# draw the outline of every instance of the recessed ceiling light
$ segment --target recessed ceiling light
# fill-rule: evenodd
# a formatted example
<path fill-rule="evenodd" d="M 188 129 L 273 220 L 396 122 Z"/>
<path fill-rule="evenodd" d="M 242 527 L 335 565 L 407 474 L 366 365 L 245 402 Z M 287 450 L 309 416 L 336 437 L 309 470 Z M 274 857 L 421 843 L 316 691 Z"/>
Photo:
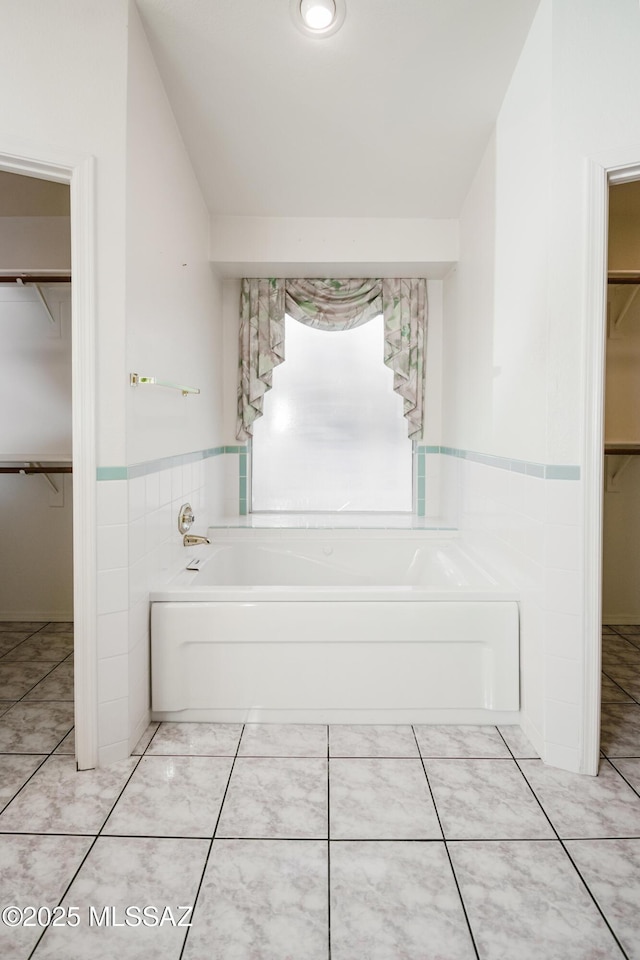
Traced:
<path fill-rule="evenodd" d="M 340 27 L 344 20 L 346 12 L 344 0 L 290 0 L 290 9 L 292 17 L 298 29 L 306 35 L 316 38 L 323 38 L 334 34 Z"/>

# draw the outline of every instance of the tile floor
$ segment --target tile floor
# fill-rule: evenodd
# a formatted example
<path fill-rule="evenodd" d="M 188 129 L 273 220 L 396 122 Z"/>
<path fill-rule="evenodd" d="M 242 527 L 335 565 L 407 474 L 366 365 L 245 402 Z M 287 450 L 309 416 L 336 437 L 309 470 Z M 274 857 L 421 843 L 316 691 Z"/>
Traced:
<path fill-rule="evenodd" d="M 5 960 L 78 960 L 171 958 L 175 960 L 490 960 L 594 960 L 640 956 L 640 627 L 605 627 L 603 639 L 603 756 L 599 778 L 580 777 L 543 765 L 517 727 L 350 726 L 230 724 L 151 724 L 132 758 L 102 770 L 76 773 L 73 756 L 72 625 L 0 624 L 0 907 L 20 907 L 22 924 L 11 927 L 17 912 L 0 913 L 0 956 Z"/>

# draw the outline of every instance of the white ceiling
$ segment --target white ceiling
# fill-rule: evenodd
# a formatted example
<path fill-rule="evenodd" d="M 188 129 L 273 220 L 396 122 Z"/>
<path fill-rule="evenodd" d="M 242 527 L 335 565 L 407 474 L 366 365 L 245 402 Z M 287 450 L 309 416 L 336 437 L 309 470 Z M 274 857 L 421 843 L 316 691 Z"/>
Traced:
<path fill-rule="evenodd" d="M 321 40 L 307 38 L 293 26 L 287 0 L 136 0 L 179 125 L 210 210 L 215 214 L 290 217 L 456 217 L 489 137 L 539 0 L 346 0 L 346 21 L 337 35 Z"/>

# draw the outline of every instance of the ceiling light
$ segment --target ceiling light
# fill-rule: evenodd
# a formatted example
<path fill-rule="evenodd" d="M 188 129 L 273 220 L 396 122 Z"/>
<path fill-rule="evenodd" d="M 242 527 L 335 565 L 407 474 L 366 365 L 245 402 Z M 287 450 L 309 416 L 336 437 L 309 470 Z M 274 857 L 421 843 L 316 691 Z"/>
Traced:
<path fill-rule="evenodd" d="M 336 12 L 334 0 L 301 0 L 300 9 L 302 18 L 307 27 L 314 30 L 323 30 L 330 26 L 335 18 Z"/>
<path fill-rule="evenodd" d="M 345 0 L 290 0 L 290 11 L 297 28 L 306 35 L 316 38 L 323 38 L 334 34 L 340 27 L 344 20 L 346 11 L 345 6 Z"/>

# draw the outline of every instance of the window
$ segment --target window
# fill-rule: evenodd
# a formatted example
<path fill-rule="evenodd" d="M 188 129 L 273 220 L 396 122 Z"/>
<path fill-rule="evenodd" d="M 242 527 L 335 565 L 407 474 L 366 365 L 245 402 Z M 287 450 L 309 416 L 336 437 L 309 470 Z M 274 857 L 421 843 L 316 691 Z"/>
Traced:
<path fill-rule="evenodd" d="M 255 422 L 252 449 L 252 510 L 257 511 L 412 511 L 412 444 L 407 435 L 402 398 L 393 391 L 393 372 L 383 364 L 383 323 L 381 315 L 354 329 L 336 332 L 309 327 L 287 316 L 285 320 L 286 361 L 273 371 L 273 389 L 264 397 L 264 416 Z"/>

